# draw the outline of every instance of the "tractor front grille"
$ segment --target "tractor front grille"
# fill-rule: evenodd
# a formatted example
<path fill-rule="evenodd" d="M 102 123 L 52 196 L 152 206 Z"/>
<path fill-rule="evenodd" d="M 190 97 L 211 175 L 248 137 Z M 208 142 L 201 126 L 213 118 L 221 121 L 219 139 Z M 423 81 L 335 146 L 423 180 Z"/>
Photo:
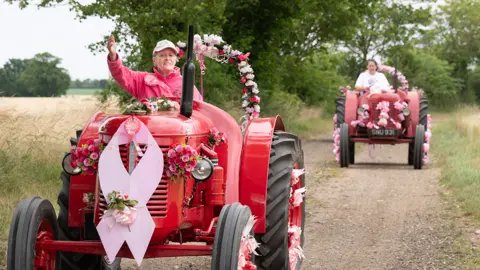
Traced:
<path fill-rule="evenodd" d="M 165 169 L 163 175 L 162 173 L 162 178 L 154 193 L 148 202 L 147 207 L 152 217 L 166 217 L 167 213 L 168 187 L 169 182 L 165 174 Z M 125 167 L 128 171 L 129 145 L 120 145 L 119 147 L 121 159 Z M 100 188 L 99 195 L 99 210 L 100 216 L 103 216 L 103 211 L 107 209 L 107 204 L 103 193 Z M 160 146 L 165 160 L 166 153 L 168 150 L 168 146 Z M 143 153 L 145 153 L 146 149 L 144 145 L 139 145 Z M 141 157 L 137 155 L 137 162 L 140 161 Z M 164 168 L 166 168 L 165 165 L 164 163 Z"/>
<path fill-rule="evenodd" d="M 389 109 L 390 109 L 388 113 L 389 117 L 387 126 L 384 128 L 389 128 L 393 129 L 397 128 L 395 126 L 390 119 L 392 119 L 396 121 L 398 121 L 398 113 L 394 106 L 394 102 L 390 102 Z M 376 109 L 377 105 L 381 100 L 378 102 L 374 102 L 372 103 L 370 108 L 371 114 L 371 118 L 370 120 L 375 123 L 377 123 L 378 122 L 381 111 Z"/>

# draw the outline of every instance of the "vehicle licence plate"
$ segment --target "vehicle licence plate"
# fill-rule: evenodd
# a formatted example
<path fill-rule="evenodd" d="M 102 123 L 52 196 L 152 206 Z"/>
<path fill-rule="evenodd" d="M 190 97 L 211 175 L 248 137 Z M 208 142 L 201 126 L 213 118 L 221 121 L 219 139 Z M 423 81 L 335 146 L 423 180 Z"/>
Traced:
<path fill-rule="evenodd" d="M 371 136 L 396 136 L 397 130 L 395 129 L 370 129 L 369 132 Z"/>

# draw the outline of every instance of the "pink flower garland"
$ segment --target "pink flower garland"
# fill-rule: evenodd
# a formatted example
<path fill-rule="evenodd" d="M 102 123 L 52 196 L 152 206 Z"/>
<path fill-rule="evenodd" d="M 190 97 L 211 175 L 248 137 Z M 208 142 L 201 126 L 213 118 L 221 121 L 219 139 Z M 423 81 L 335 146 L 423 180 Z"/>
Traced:
<path fill-rule="evenodd" d="M 397 77 L 400 82 L 401 82 L 402 86 L 398 88 L 402 89 L 400 90 L 408 91 L 409 85 L 409 84 L 406 78 L 402 73 L 397 70 Z M 395 68 L 390 66 L 385 65 L 381 65 L 378 67 L 378 71 L 381 72 L 387 72 L 391 74 L 393 76 L 395 73 Z"/>
<path fill-rule="evenodd" d="M 167 153 L 166 160 L 167 164 L 166 169 L 166 176 L 170 178 L 173 182 L 177 177 L 190 177 L 192 172 L 196 165 L 198 160 L 200 157 L 198 153 L 194 148 L 189 145 L 185 144 L 181 145 L 180 144 L 176 144 L 169 149 Z"/>
<path fill-rule="evenodd" d="M 228 63 L 236 65 L 240 73 L 240 83 L 244 85 L 242 92 L 242 107 L 245 108 L 245 116 L 244 120 L 248 121 L 254 118 L 258 118 L 260 114 L 260 101 L 258 85 L 254 80 L 255 76 L 252 68 L 248 63 L 250 53 L 243 54 L 243 53 L 237 50 L 233 50 L 230 45 L 220 45 L 224 42 L 221 36 L 213 35 L 204 35 L 203 40 L 200 35 L 196 34 L 194 37 L 194 51 L 197 56 L 197 59 L 200 63 L 200 67 L 203 74 L 206 69 L 204 62 L 204 55 L 221 63 Z M 180 41 L 176 43 L 179 48 L 180 57 L 183 57 L 186 47 L 186 43 Z"/>
<path fill-rule="evenodd" d="M 430 141 L 432 136 L 431 127 L 431 121 L 432 119 L 430 114 L 428 114 L 427 117 L 427 125 L 424 139 L 425 141 L 423 145 L 424 155 L 422 160 L 423 164 L 428 164 L 429 160 L 428 156 L 428 152 L 430 147 Z"/>
<path fill-rule="evenodd" d="M 104 148 L 103 144 L 102 144 L 100 139 L 96 139 L 94 140 L 90 140 L 86 143 L 88 144 L 84 144 L 80 147 L 74 145 L 71 149 L 71 161 L 70 165 L 74 168 L 81 167 L 82 175 L 94 175 L 98 168 L 98 162 L 100 155 Z"/>
<path fill-rule="evenodd" d="M 290 269 L 295 269 L 295 267 L 299 259 L 305 259 L 305 258 L 302 247 L 300 246 L 301 242 L 301 228 L 297 226 L 289 226 L 288 232 L 289 238 L 289 257 Z"/>
<path fill-rule="evenodd" d="M 340 161 L 340 128 L 335 128 L 332 136 L 334 141 L 333 144 L 333 153 L 335 156 L 336 162 L 339 163 Z"/>

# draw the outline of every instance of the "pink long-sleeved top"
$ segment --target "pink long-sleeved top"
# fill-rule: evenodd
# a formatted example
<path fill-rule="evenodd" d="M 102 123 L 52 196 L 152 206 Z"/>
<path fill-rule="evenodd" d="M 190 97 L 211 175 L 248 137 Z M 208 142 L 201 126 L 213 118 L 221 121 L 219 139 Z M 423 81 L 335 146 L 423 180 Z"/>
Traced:
<path fill-rule="evenodd" d="M 154 73 L 146 72 L 133 71 L 124 66 L 117 53 L 117 59 L 113 62 L 108 55 L 107 60 L 108 66 L 113 78 L 118 82 L 120 86 L 133 96 L 139 100 L 152 97 L 171 96 L 181 97 L 182 93 L 182 76 L 180 73 L 180 68 L 176 67 L 172 73 L 165 77 L 159 73 L 155 68 Z M 203 101 L 203 98 L 197 88 L 194 86 L 194 99 L 196 100 Z"/>

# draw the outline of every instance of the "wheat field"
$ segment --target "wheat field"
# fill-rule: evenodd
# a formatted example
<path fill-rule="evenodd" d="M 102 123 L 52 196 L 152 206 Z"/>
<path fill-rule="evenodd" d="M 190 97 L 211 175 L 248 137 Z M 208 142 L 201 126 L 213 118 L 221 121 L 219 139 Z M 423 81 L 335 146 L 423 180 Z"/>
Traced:
<path fill-rule="evenodd" d="M 93 114 L 99 111 L 103 111 L 107 113 L 115 113 L 119 112 L 116 102 L 113 100 L 102 106 L 93 96 L 74 95 L 58 98 L 0 98 L 0 249 L 0 269 L 6 269 L 5 259 L 8 233 L 13 211 L 19 201 L 29 196 L 39 196 L 50 200 L 58 213 L 58 206 L 56 202 L 61 183 L 59 176 L 62 169 L 61 164 L 64 153 L 69 151 L 69 138 L 75 136 L 75 130 L 81 129 Z"/>

